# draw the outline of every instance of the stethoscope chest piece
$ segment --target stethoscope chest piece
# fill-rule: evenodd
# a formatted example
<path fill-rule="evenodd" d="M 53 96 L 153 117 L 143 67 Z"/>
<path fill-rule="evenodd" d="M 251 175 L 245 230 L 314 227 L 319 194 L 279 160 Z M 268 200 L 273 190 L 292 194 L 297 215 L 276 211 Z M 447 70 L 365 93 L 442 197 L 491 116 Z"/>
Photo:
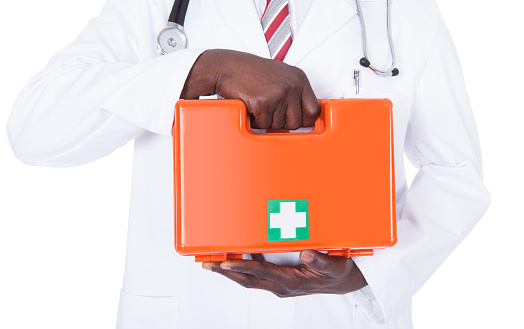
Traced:
<path fill-rule="evenodd" d="M 181 49 L 185 49 L 187 46 L 187 37 L 183 31 L 183 27 L 177 23 L 169 22 L 167 27 L 160 32 L 157 38 L 157 47 L 160 54 L 164 55 L 169 54 Z"/>

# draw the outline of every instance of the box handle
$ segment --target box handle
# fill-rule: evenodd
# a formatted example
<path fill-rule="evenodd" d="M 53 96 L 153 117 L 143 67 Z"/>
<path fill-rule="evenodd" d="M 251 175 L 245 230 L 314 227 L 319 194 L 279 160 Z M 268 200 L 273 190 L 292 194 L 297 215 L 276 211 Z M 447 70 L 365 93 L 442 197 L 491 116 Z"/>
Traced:
<path fill-rule="evenodd" d="M 316 120 L 312 130 L 308 132 L 295 132 L 291 133 L 291 131 L 286 129 L 274 129 L 270 128 L 266 129 L 266 134 L 289 134 L 294 135 L 315 134 L 319 134 L 323 132 L 325 128 L 325 112 L 321 108 L 321 114 Z M 249 133 L 256 135 L 265 135 L 256 133 L 252 130 L 251 123 L 251 116 L 246 112 L 246 128 Z M 320 99 L 319 102 L 322 108 L 327 101 L 328 100 Z"/>

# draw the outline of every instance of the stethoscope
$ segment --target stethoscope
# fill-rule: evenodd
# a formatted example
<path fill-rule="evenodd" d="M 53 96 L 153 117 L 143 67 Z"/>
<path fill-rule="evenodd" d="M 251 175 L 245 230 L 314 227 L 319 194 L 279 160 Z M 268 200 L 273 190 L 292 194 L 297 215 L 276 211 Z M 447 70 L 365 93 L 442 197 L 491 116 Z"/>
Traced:
<path fill-rule="evenodd" d="M 175 0 L 172 10 L 169 17 L 167 27 L 160 32 L 157 38 L 157 48 L 161 55 L 166 55 L 187 47 L 187 39 L 183 27 L 188 6 L 190 0 Z M 388 39 L 392 60 L 391 66 L 385 70 L 380 70 L 371 64 L 367 56 L 367 41 L 365 25 L 360 4 L 360 0 L 356 0 L 357 8 L 357 12 L 360 19 L 364 57 L 361 58 L 359 62 L 361 66 L 368 68 L 377 75 L 382 77 L 395 76 L 399 75 L 399 70 L 395 68 L 396 60 L 391 33 L 391 0 L 387 0 L 387 29 Z"/>
<path fill-rule="evenodd" d="M 187 48 L 187 38 L 183 30 L 183 27 L 188 6 L 190 0 L 175 0 L 172 10 L 169 17 L 167 27 L 160 32 L 157 38 L 157 49 L 161 55 L 172 53 L 178 50 Z"/>

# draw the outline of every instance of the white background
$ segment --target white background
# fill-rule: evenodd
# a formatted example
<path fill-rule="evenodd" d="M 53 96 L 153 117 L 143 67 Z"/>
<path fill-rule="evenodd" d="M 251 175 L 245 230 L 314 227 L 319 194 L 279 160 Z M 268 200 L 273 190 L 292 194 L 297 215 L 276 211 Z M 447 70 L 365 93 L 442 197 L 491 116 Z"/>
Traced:
<path fill-rule="evenodd" d="M 119 292 L 123 276 L 132 157 L 131 144 L 94 163 L 75 168 L 58 169 L 29 167 L 17 161 L 11 153 L 5 133 L 1 132 L 0 141 L 0 328 L 114 328 Z M 439 0 L 443 15 L 453 36 L 462 60 L 466 81 L 476 117 L 484 155 L 485 181 L 493 196 L 492 206 L 472 233 L 413 299 L 415 328 L 524 328 L 521 314 L 524 310 L 524 271 L 521 241 L 524 233 L 524 168 L 524 128 L 523 82 L 524 34 L 523 6 L 521 1 L 455 0 Z M 29 0 L 11 1 L 3 0 L 0 5 L 0 127 L 4 127 L 18 92 L 46 63 L 52 54 L 72 40 L 82 29 L 89 18 L 97 16 L 105 0 Z"/>

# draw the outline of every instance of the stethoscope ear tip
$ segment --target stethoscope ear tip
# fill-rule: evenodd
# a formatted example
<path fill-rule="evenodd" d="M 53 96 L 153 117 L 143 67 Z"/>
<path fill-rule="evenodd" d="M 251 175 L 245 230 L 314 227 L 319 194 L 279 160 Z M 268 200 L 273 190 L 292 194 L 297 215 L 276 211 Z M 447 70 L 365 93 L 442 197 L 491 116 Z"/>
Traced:
<path fill-rule="evenodd" d="M 395 67 L 392 71 L 392 74 L 390 75 L 394 76 L 398 76 L 399 74 L 399 70 L 396 68 Z"/>

